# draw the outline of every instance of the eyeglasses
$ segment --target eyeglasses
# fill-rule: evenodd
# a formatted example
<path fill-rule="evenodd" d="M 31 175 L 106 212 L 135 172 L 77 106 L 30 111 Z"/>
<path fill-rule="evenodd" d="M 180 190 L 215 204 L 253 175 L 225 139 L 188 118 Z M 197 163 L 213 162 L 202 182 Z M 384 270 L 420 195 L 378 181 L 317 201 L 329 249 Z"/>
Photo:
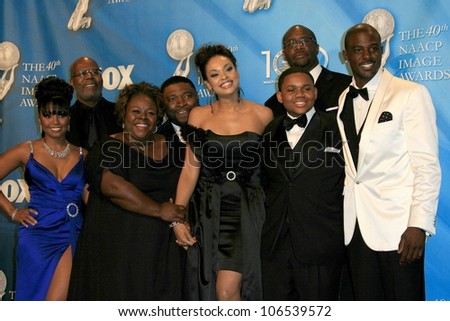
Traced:
<path fill-rule="evenodd" d="M 295 48 L 300 45 L 300 46 L 304 47 L 306 46 L 310 46 L 311 44 L 315 44 L 316 42 L 313 38 L 307 37 L 302 38 L 297 40 L 294 39 L 284 42 L 284 47 Z"/>
<path fill-rule="evenodd" d="M 96 76 L 101 75 L 102 71 L 101 67 L 96 69 L 94 69 L 84 70 L 77 73 L 72 74 L 72 78 L 79 77 L 84 78 L 89 74 L 93 76 Z"/>

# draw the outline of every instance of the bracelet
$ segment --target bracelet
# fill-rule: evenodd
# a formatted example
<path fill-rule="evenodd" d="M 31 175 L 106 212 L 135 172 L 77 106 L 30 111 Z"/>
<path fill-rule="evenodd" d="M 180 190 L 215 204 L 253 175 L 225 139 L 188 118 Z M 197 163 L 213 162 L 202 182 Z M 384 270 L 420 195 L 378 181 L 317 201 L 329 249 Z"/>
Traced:
<path fill-rule="evenodd" d="M 11 221 L 14 221 L 15 216 L 17 213 L 18 209 L 16 207 L 15 209 L 11 216 Z"/>
<path fill-rule="evenodd" d="M 177 221 L 175 221 L 169 224 L 169 228 L 172 228 L 181 223 Z"/>

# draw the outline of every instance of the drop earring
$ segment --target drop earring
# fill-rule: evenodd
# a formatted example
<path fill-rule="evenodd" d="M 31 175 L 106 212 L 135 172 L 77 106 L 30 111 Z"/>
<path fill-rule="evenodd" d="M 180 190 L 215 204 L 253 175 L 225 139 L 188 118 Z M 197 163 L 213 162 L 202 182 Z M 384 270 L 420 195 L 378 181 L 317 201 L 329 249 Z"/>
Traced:
<path fill-rule="evenodd" d="M 209 89 L 208 88 L 209 96 L 209 106 L 210 104 L 211 113 L 214 114 L 213 109 L 213 104 L 216 100 L 216 95 L 214 91 L 215 90 Z"/>

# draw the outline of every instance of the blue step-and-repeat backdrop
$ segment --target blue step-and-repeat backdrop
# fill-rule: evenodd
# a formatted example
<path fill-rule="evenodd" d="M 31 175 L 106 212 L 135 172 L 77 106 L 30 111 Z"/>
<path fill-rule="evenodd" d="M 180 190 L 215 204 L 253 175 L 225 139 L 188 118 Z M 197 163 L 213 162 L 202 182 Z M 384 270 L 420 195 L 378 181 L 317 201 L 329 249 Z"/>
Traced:
<path fill-rule="evenodd" d="M 427 300 L 450 300 L 450 189 L 450 113 L 448 100 L 450 71 L 450 2 L 446 0 L 411 0 L 407 2 L 388 0 L 367 1 L 349 0 L 176 0 L 0 0 L 0 153 L 20 142 L 40 137 L 32 88 L 43 78 L 53 74 L 68 80 L 68 69 L 72 61 L 81 56 L 87 55 L 96 59 L 104 71 L 104 93 L 107 99 L 114 101 L 120 89 L 126 84 L 146 81 L 159 85 L 168 77 L 175 74 L 188 76 L 196 84 L 202 104 L 208 102 L 208 93 L 199 80 L 193 60 L 193 52 L 205 42 L 225 43 L 236 55 L 241 76 L 241 86 L 247 99 L 262 103 L 273 94 L 278 74 L 286 66 L 281 52 L 281 37 L 292 24 L 304 24 L 314 31 L 321 47 L 320 62 L 334 71 L 349 73 L 341 56 L 343 35 L 348 28 L 357 23 L 367 21 L 388 33 L 393 29 L 393 35 L 387 42 L 386 67 L 397 76 L 422 83 L 430 90 L 436 108 L 439 133 L 440 155 L 443 177 L 437 223 L 437 235 L 428 240 L 426 251 Z M 14 263 L 17 225 L 10 222 L 7 216 L 0 213 L 0 270 L 4 272 L 8 283 L 3 300 L 10 300 L 14 286 Z M 17 170 L 0 182 L 3 193 L 18 207 L 26 206 L 28 195 L 22 172 Z"/>

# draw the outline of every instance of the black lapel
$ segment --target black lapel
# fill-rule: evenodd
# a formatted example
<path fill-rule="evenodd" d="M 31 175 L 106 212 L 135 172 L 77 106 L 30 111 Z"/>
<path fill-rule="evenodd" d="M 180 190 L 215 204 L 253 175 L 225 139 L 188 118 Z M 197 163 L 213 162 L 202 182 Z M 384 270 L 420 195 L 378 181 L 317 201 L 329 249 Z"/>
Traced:
<path fill-rule="evenodd" d="M 292 154 L 292 150 L 287 140 L 287 135 L 282 123 L 285 116 L 279 116 L 268 126 L 264 139 L 265 140 L 264 147 L 265 158 L 266 166 L 273 168 L 277 168 L 285 177 L 288 181 L 290 175 L 287 171 L 286 164 L 289 160 Z"/>
<path fill-rule="evenodd" d="M 317 153 L 320 148 L 320 141 L 321 137 L 320 132 L 321 121 L 318 112 L 316 111 L 305 130 L 302 136 L 294 148 L 293 152 L 293 166 L 295 166 L 295 170 L 293 174 L 295 177 L 302 171 L 306 168 L 311 165 L 310 163 L 317 159 Z"/>
<path fill-rule="evenodd" d="M 340 117 L 344 124 L 344 129 L 347 140 L 347 144 L 348 144 L 351 152 L 355 168 L 357 167 L 359 150 L 359 138 L 356 129 L 353 104 L 353 99 L 349 93 L 347 93 L 342 111 Z"/>

